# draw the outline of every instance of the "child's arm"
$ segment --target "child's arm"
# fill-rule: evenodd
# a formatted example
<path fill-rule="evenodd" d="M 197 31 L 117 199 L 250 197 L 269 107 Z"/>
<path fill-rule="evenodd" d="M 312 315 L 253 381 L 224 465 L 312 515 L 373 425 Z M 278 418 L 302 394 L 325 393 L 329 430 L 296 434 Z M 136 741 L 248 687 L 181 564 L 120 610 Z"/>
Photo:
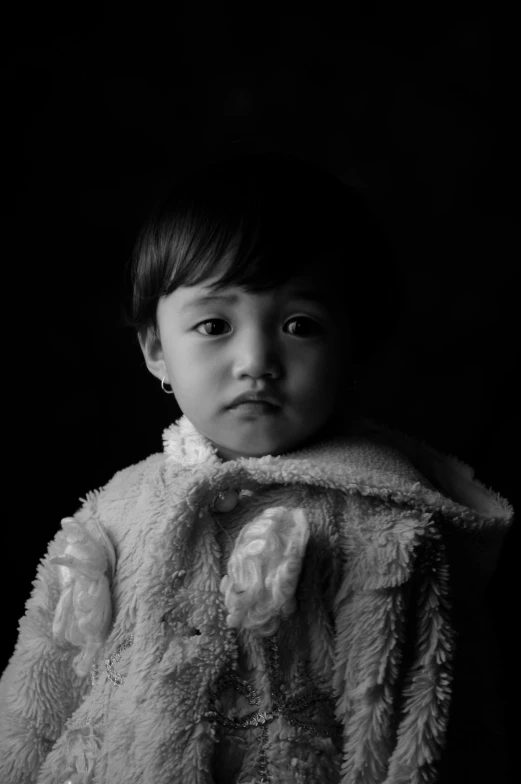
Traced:
<path fill-rule="evenodd" d="M 58 642 L 52 632 L 56 608 L 63 587 L 59 567 L 50 562 L 50 558 L 62 555 L 67 545 L 65 534 L 61 530 L 50 544 L 46 555 L 39 564 L 31 595 L 26 604 L 26 611 L 19 625 L 19 637 L 13 654 L 0 680 L 0 781 L 4 784 L 31 784 L 36 781 L 40 767 L 52 746 L 61 733 L 67 719 L 74 711 L 90 687 L 90 678 L 78 676 L 71 665 L 79 649 L 67 641 Z"/>

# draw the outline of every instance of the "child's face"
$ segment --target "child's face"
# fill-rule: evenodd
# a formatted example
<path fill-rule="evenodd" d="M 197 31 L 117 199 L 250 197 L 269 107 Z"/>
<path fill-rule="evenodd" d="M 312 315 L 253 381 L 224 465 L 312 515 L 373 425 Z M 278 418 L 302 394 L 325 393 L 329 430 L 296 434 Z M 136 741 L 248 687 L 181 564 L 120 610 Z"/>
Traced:
<path fill-rule="evenodd" d="M 208 283 L 179 288 L 159 302 L 157 312 L 159 339 L 149 338 L 142 346 L 150 371 L 159 378 L 166 376 L 173 389 L 179 407 L 196 428 L 218 448 L 218 454 L 226 460 L 242 456 L 260 456 L 286 453 L 313 436 L 327 423 L 334 411 L 349 351 L 347 326 L 334 302 L 334 292 L 322 289 L 308 277 L 302 276 L 272 291 L 252 294 L 235 285 L 215 292 L 216 299 L 203 302 L 202 298 L 211 294 Z M 230 407 L 237 395 L 250 392 L 264 392 L 276 405 Z M 301 290 L 322 293 L 326 302 L 316 302 Z"/>

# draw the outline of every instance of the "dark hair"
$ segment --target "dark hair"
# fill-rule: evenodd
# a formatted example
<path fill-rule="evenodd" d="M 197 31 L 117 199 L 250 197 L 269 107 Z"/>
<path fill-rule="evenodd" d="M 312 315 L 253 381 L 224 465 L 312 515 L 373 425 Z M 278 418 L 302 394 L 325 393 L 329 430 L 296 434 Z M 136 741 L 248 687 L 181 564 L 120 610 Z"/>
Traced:
<path fill-rule="evenodd" d="M 196 285 L 219 273 L 217 288 L 236 284 L 251 292 L 265 291 L 280 285 L 309 268 L 318 276 L 340 271 L 345 290 L 346 316 L 353 332 L 353 361 L 364 361 L 390 333 L 401 311 L 399 277 L 391 249 L 362 191 L 344 184 L 330 173 L 308 162 L 287 154 L 271 153 L 241 155 L 209 164 L 182 179 L 163 202 L 155 208 L 143 227 L 137 241 L 132 261 L 133 314 L 132 322 L 139 334 L 157 328 L 156 311 L 159 299 L 182 285 Z"/>

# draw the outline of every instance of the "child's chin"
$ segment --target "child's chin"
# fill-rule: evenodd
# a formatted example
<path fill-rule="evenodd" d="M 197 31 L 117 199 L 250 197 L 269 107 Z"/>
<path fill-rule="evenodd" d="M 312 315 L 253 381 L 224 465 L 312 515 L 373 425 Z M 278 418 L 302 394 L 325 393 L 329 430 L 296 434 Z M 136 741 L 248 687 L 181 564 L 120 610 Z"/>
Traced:
<path fill-rule="evenodd" d="M 301 432 L 306 429 L 283 417 L 279 417 L 278 421 L 268 418 L 253 418 L 240 417 L 215 423 L 214 428 L 208 428 L 207 434 L 216 446 L 220 457 L 228 460 L 240 457 L 261 457 L 269 455 L 274 456 L 284 454 L 298 449 L 300 445 L 308 440 L 311 435 L 307 432 Z"/>
<path fill-rule="evenodd" d="M 241 456 L 248 457 L 259 457 L 277 454 L 285 450 L 278 444 L 267 444 L 267 443 L 256 445 L 250 442 L 247 444 L 238 444 L 235 449 Z"/>
<path fill-rule="evenodd" d="M 233 459 L 239 457 L 258 457 L 281 454 L 289 450 L 289 445 L 279 438 L 260 438 L 238 439 L 223 439 L 218 448 L 218 454 L 227 459 Z"/>

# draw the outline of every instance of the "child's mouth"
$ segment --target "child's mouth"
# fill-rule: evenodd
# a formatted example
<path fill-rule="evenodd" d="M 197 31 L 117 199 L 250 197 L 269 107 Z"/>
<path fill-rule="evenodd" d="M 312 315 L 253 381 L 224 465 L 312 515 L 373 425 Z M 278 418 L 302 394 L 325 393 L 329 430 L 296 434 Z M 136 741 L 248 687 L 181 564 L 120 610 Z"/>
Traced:
<path fill-rule="evenodd" d="M 235 411 L 242 414 L 246 414 L 261 415 L 272 414 L 280 410 L 279 407 L 264 401 L 245 401 L 229 408 L 231 411 Z"/>

